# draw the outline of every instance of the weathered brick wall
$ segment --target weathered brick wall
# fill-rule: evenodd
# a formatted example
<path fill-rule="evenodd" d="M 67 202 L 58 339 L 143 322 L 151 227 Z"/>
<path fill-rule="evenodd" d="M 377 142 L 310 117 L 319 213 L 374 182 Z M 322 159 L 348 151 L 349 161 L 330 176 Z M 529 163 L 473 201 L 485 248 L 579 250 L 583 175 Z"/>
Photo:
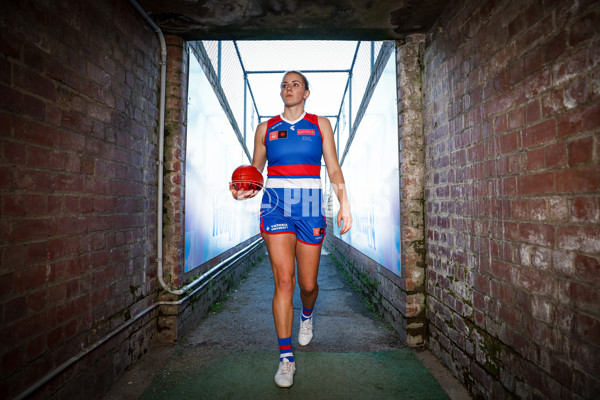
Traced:
<path fill-rule="evenodd" d="M 34 1 L 9 0 L 0 2 L 0 335 L 0 392 L 3 398 L 12 398 L 69 359 L 89 347 L 116 327 L 153 303 L 156 286 L 155 241 L 158 70 L 159 46 L 156 36 L 126 1 Z M 68 369 L 38 391 L 40 397 L 53 395 L 59 398 L 94 398 L 105 391 L 116 377 L 146 350 L 155 330 L 150 313 Z"/>
<path fill-rule="evenodd" d="M 189 54 L 186 41 L 176 36 L 169 35 L 165 37 L 167 48 L 167 78 L 165 107 L 164 172 L 164 206 L 163 221 L 164 225 L 163 246 L 163 275 L 167 283 L 178 288 L 184 280 L 184 267 L 185 221 L 184 213 L 185 205 L 185 163 L 187 127 L 188 59 Z"/>
<path fill-rule="evenodd" d="M 401 265 L 405 289 L 405 314 L 407 321 L 407 344 L 414 347 L 426 345 L 427 328 L 425 296 L 425 255 L 424 204 L 424 179 L 425 173 L 423 144 L 424 140 L 423 130 L 421 62 L 423 52 L 425 35 L 415 34 L 407 37 L 405 43 L 398 43 L 396 49 L 397 90 L 398 108 L 399 176 L 400 200 Z"/>
<path fill-rule="evenodd" d="M 600 288 L 598 275 L 600 254 L 599 202 L 600 182 L 600 3 L 593 1 L 458 1 L 453 1 L 428 36 L 424 62 L 427 264 L 429 339 L 431 348 L 475 395 L 486 398 L 593 398 L 600 389 Z"/>

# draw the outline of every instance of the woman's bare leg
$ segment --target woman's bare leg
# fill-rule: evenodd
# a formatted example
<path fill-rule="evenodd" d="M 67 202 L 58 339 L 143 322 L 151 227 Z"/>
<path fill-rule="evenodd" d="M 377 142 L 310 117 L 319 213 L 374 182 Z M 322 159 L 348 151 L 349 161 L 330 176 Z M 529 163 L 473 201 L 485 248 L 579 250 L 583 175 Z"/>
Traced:
<path fill-rule="evenodd" d="M 318 245 L 310 245 L 298 241 L 296 247 L 296 256 L 298 267 L 298 282 L 301 290 L 300 295 L 304 307 L 311 309 L 313 308 L 317 298 L 319 290 L 317 280 L 322 244 Z"/>
<path fill-rule="evenodd" d="M 290 337 L 292 333 L 293 313 L 293 304 L 292 300 L 296 282 L 295 271 L 296 236 L 293 234 L 263 234 L 263 238 L 267 246 L 273 272 L 275 287 L 273 299 L 273 315 L 278 338 L 285 338 Z"/>

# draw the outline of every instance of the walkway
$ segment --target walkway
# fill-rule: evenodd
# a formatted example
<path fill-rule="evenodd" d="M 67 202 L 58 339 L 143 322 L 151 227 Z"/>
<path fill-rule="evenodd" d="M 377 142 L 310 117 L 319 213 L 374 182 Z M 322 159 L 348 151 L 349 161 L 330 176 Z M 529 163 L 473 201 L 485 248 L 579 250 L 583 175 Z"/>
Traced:
<path fill-rule="evenodd" d="M 403 347 L 394 331 L 368 310 L 366 303 L 352 288 L 330 257 L 323 252 L 319 277 L 320 293 L 315 309 L 313 342 L 302 348 L 297 343 L 299 317 L 295 319 L 293 330 L 293 347 L 297 368 L 294 385 L 288 389 L 277 388 L 272 379 L 278 364 L 278 350 L 271 310 L 271 301 L 273 288 L 272 275 L 267 255 L 251 270 L 241 284 L 229 294 L 228 299 L 216 304 L 195 330 L 175 346 L 156 346 L 117 383 L 106 396 L 104 400 L 153 399 L 268 399 L 275 398 L 300 399 L 447 399 L 449 394 L 454 399 L 468 398 L 465 389 L 427 352 L 417 352 Z M 298 317 L 301 304 L 297 287 L 293 303 Z"/>

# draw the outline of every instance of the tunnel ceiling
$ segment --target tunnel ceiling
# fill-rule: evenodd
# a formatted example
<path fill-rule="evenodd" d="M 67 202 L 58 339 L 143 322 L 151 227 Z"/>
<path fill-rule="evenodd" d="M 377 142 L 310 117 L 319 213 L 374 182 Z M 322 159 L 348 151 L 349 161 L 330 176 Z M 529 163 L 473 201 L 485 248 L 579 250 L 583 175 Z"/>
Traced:
<path fill-rule="evenodd" d="M 400 1 L 370 0 L 347 0 L 333 1 L 311 0 L 170 0 L 138 0 L 138 2 L 164 32 L 180 36 L 187 40 L 237 40 L 250 39 L 263 40 L 282 39 L 286 40 L 305 39 L 380 40 L 393 39 L 403 39 L 407 34 L 427 32 L 448 4 L 450 0 L 408 0 Z"/>

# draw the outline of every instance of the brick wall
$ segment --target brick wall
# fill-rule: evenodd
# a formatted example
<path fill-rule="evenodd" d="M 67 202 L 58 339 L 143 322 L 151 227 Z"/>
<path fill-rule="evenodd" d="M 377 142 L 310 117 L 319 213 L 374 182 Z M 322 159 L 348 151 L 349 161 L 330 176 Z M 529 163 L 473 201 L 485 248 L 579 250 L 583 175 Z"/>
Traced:
<path fill-rule="evenodd" d="M 187 130 L 188 56 L 187 42 L 176 36 L 168 35 L 165 37 L 167 48 L 167 78 L 165 108 L 165 138 L 164 143 L 165 149 L 164 162 L 164 204 L 163 221 L 164 225 L 163 244 L 163 275 L 168 284 L 178 288 L 185 279 L 184 269 L 185 219 L 184 215 L 185 205 L 185 162 Z"/>
<path fill-rule="evenodd" d="M 0 3 L 0 338 L 0 391 L 3 397 L 12 398 L 69 359 L 89 347 L 116 327 L 153 303 L 156 286 L 155 239 L 158 67 L 159 45 L 155 35 L 126 1 L 29 1 L 13 0 Z M 151 315 L 147 315 L 38 390 L 38 397 L 93 398 L 104 392 L 116 377 L 146 350 L 154 331 Z"/>
<path fill-rule="evenodd" d="M 428 35 L 424 64 L 424 94 L 428 313 L 430 347 L 475 395 L 486 398 L 592 398 L 600 391 L 600 285 L 598 277 L 600 253 L 599 199 L 600 185 L 600 3 L 592 1 L 498 1 L 476 2 L 456 0 L 452 2 Z"/>
<path fill-rule="evenodd" d="M 401 264 L 405 292 L 405 315 L 407 320 L 406 333 L 408 345 L 414 347 L 426 345 L 427 327 L 425 297 L 425 261 L 424 200 L 424 178 L 425 172 L 423 144 L 424 140 L 423 130 L 421 60 L 423 52 L 425 35 L 421 34 L 408 35 L 404 43 L 398 43 L 396 49 L 397 92 L 398 104 L 398 122 L 400 198 Z"/>

